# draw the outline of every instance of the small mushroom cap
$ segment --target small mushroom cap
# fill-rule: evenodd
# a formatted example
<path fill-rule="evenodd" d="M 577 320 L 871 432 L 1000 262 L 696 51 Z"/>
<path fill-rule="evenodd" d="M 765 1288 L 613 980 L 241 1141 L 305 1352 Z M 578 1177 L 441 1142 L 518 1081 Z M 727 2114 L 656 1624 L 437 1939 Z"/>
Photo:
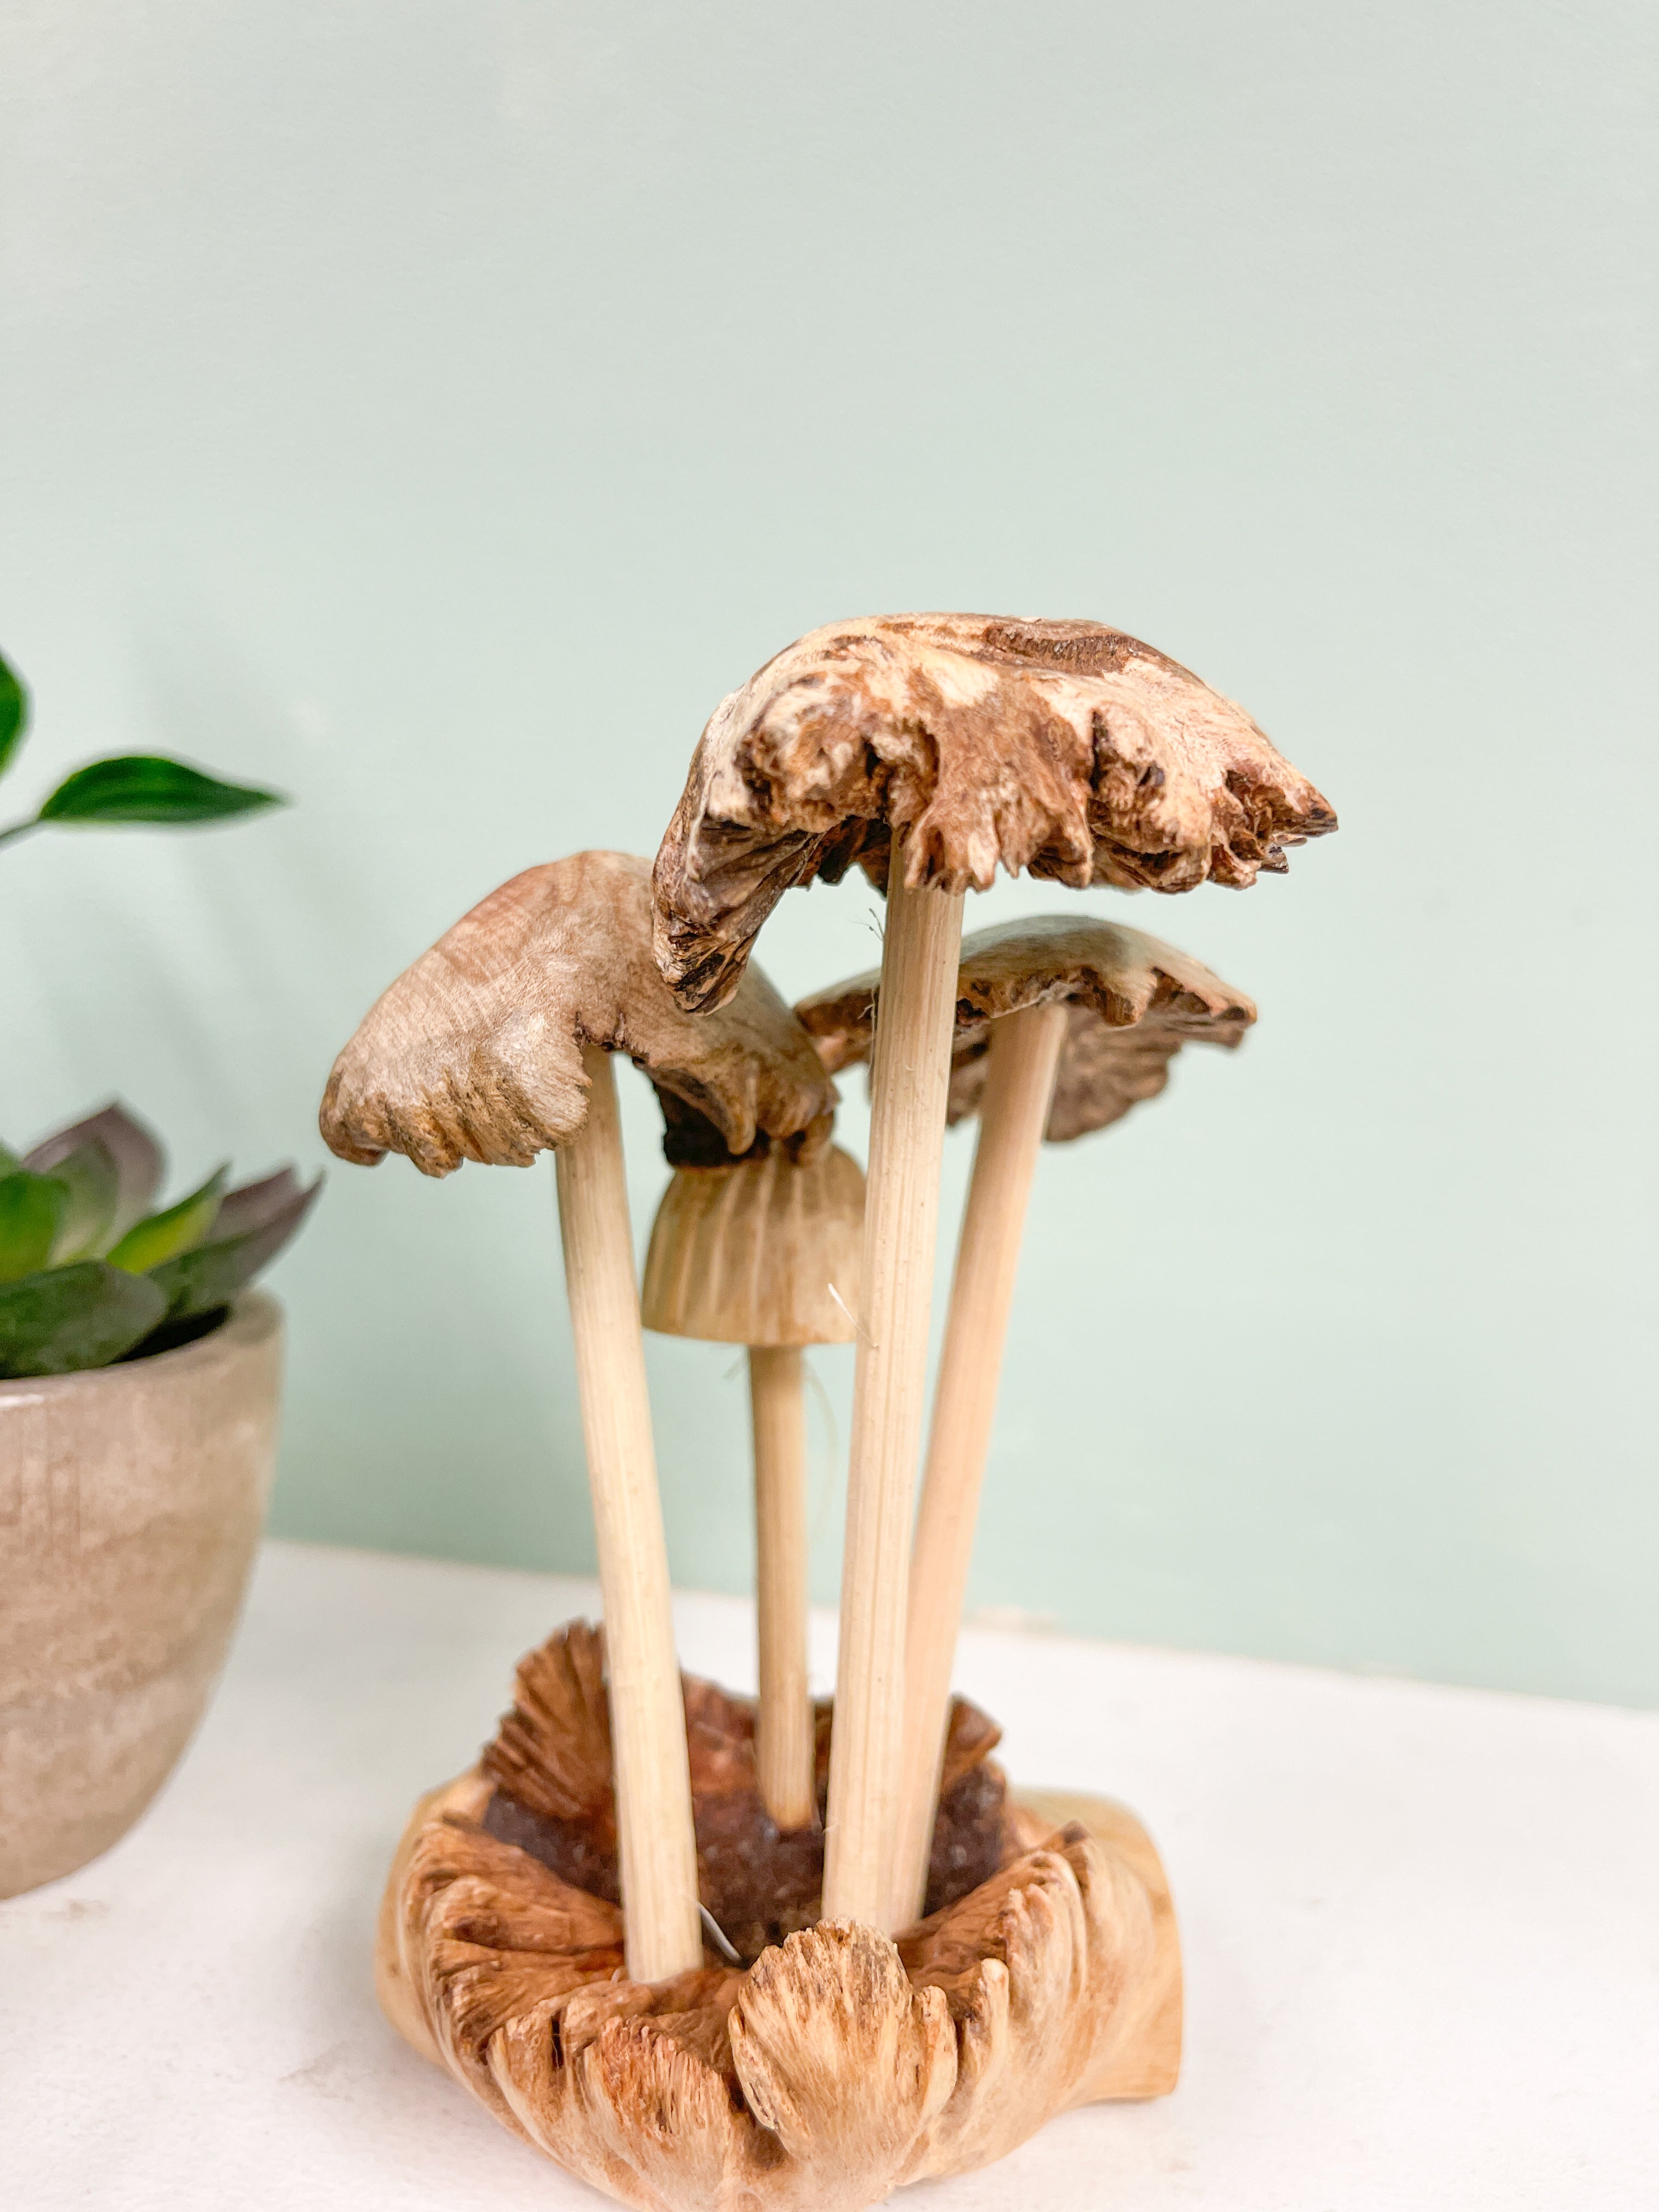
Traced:
<path fill-rule="evenodd" d="M 859 1306 L 865 1179 L 856 1160 L 833 1146 L 801 1165 L 781 1150 L 727 1167 L 678 1169 L 659 1208 L 647 1250 L 641 1297 L 642 1324 L 658 1333 L 755 1346 L 793 1346 L 851 1341 Z"/>
<path fill-rule="evenodd" d="M 1045 1133 L 1049 1141 L 1065 1141 L 1108 1125 L 1165 1087 L 1170 1060 L 1190 1040 L 1234 1048 L 1256 1018 L 1255 1006 L 1195 958 L 1144 933 L 1100 919 L 1053 916 L 993 927 L 963 939 L 947 1118 L 953 1123 L 978 1110 L 985 1081 L 990 1027 L 994 1020 L 1035 1005 L 1064 1000 L 1070 1007 Z M 880 974 L 874 970 L 803 1000 L 795 1010 L 832 1073 L 868 1059 L 872 1044 Z"/>
<path fill-rule="evenodd" d="M 446 1176 L 465 1160 L 520 1166 L 580 1133 L 588 1111 L 582 1045 L 627 1054 L 658 1087 L 712 1122 L 731 1154 L 746 1153 L 761 1135 L 810 1147 L 827 1138 L 835 1094 L 811 1042 L 781 996 L 756 969 L 719 1014 L 695 1019 L 680 1010 L 652 959 L 648 862 L 633 855 L 593 850 L 523 872 L 466 914 L 380 998 L 335 1064 L 319 1115 L 324 1140 L 343 1158 L 373 1165 L 389 1150 L 405 1153 L 425 1175 Z"/>
<path fill-rule="evenodd" d="M 988 888 L 999 866 L 1067 883 L 1184 891 L 1208 878 L 1237 888 L 1285 866 L 1285 848 L 1336 828 L 1334 811 L 1242 710 L 1154 648 L 1099 623 L 929 614 L 874 617 L 829 626 L 791 645 L 721 703 L 704 731 L 654 868 L 658 962 L 682 1004 L 696 1010 L 720 1004 L 733 990 L 755 938 L 783 890 L 820 877 L 835 883 L 855 861 L 884 890 L 892 836 L 907 832 L 907 881 L 955 890 Z"/>

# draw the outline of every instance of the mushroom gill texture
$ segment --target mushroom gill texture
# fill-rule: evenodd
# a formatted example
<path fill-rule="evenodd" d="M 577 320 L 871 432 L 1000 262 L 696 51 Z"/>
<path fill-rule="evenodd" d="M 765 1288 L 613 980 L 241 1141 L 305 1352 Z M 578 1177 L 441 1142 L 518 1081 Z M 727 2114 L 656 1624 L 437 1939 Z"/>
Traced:
<path fill-rule="evenodd" d="M 1257 1017 L 1255 1004 L 1192 957 L 1143 932 L 1097 918 L 1051 916 L 997 926 L 963 938 L 960 961 L 948 1117 L 951 1124 L 977 1111 L 984 1087 L 990 1030 L 995 1019 L 1055 999 L 1068 1002 L 1068 1018 L 1045 1133 L 1048 1141 L 1065 1141 L 1106 1126 L 1165 1088 L 1171 1059 L 1189 1041 L 1235 1048 Z M 870 1059 L 879 995 L 879 971 L 873 970 L 805 998 L 795 1009 L 831 1073 Z"/>
<path fill-rule="evenodd" d="M 1100 623 L 917 613 L 848 621 L 811 632 L 775 658 L 718 708 L 703 732 L 653 871 L 657 959 L 681 1003 L 696 1010 L 720 1005 L 734 991 L 756 935 L 784 890 L 822 878 L 834 883 L 856 861 L 884 889 L 892 837 L 905 834 L 907 880 L 955 890 L 988 888 L 999 866 L 1067 883 L 1184 891 L 1207 879 L 1240 888 L 1286 866 L 1285 848 L 1336 828 L 1334 811 L 1242 710 L 1152 647 Z"/>
<path fill-rule="evenodd" d="M 677 1120 L 711 1126 L 728 1154 L 739 1157 L 766 1141 L 787 1142 L 805 1158 L 827 1140 L 835 1097 L 811 1044 L 782 999 L 758 970 L 750 970 L 717 1018 L 693 1019 L 679 1008 L 652 959 L 649 863 L 633 855 L 592 850 L 526 871 L 498 888 L 453 926 L 380 998 L 334 1065 L 319 1115 L 323 1139 L 339 1157 L 367 1165 L 398 1151 L 429 1176 L 447 1175 L 465 1159 L 521 1167 L 580 1132 L 587 1115 L 582 1045 L 624 1053 L 650 1077 Z"/>
<path fill-rule="evenodd" d="M 648 1243 L 641 1291 L 641 1322 L 652 1331 L 752 1346 L 793 1346 L 851 1341 L 857 1331 L 866 1184 L 859 1163 L 832 1145 L 804 1165 L 779 1152 L 723 1166 L 682 1167 L 673 1176 L 658 1209 Z"/>
<path fill-rule="evenodd" d="M 421 1801 L 398 1848 L 381 1907 L 376 1976 L 382 2005 L 405 2039 L 450 2073 L 512 2130 L 618 2202 L 653 2212 L 857 2212 L 905 2181 L 967 2170 L 1003 2155 L 1060 2109 L 1103 2097 L 1158 2095 L 1173 2086 L 1179 2053 L 1180 1956 L 1163 1874 L 1144 1832 L 1121 1809 L 1097 1805 L 1092 1829 L 1040 1802 L 1006 1807 L 994 1863 L 977 1883 L 895 1940 L 854 1923 L 808 1922 L 742 1966 L 716 1961 L 660 1984 L 624 1979 L 620 1910 L 495 1831 L 489 1812 L 502 1785 L 481 1768 Z M 593 1631 L 573 1632 L 511 1762 L 520 1787 L 534 1765 L 553 1800 L 574 1804 L 597 1772 L 601 1649 Z M 726 1693 L 688 1681 L 687 1706 L 720 1736 Z M 562 1712 L 583 1740 L 575 1753 L 555 1748 Z M 702 1779 L 731 1780 L 705 1744 Z"/>

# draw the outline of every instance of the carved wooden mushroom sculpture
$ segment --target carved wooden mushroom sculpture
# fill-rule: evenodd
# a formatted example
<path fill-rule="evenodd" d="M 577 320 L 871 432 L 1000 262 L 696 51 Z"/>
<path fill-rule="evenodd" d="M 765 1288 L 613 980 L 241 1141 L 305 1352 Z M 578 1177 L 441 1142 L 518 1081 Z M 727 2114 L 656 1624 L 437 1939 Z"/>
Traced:
<path fill-rule="evenodd" d="M 704 1114 L 734 1154 L 747 1151 L 760 1131 L 782 1141 L 806 1130 L 834 1106 L 828 1079 L 788 1009 L 757 974 L 712 1023 L 687 1018 L 665 989 L 651 958 L 647 863 L 626 854 L 591 851 L 522 873 L 498 889 L 457 923 L 380 999 L 335 1065 L 320 1110 L 322 1135 L 340 1157 L 369 1165 L 396 1150 L 428 1175 L 445 1176 L 466 1159 L 522 1167 L 552 1148 L 606 1625 L 629 1971 L 638 1979 L 660 1978 L 700 1965 L 702 1954 L 686 1748 L 611 1053 L 626 1052 L 659 1086 Z"/>
<path fill-rule="evenodd" d="M 759 1687 L 757 1742 L 759 1793 L 780 1829 L 799 1829 L 816 1820 L 815 1734 L 808 1676 L 808 1542 L 802 1346 L 850 1341 L 855 1332 L 865 1179 L 855 1160 L 832 1146 L 803 1159 L 762 1138 L 750 1158 L 733 1162 L 708 1123 L 698 1128 L 682 1115 L 670 1120 L 665 1149 L 675 1172 L 653 1222 L 641 1297 L 644 1326 L 658 1332 L 748 1347 L 754 1460 Z"/>
<path fill-rule="evenodd" d="M 1154 649 L 1102 625 L 942 614 L 866 618 L 823 628 L 788 647 L 720 706 L 703 733 L 653 873 L 659 961 L 682 1005 L 698 1010 L 720 1006 L 736 988 L 757 933 L 784 890 L 860 865 L 889 894 L 881 984 L 884 1015 L 874 1042 L 861 1336 L 857 1349 L 824 1911 L 881 1927 L 892 1915 L 890 1848 L 901 1796 L 905 1607 L 910 1510 L 920 1437 L 927 1316 L 963 892 L 988 887 L 999 866 L 1066 882 L 1185 890 L 1208 878 L 1240 887 L 1285 866 L 1284 848 L 1335 828 L 1334 811 L 1242 711 Z"/>
<path fill-rule="evenodd" d="M 591 1853 L 574 1863 L 570 1848 L 603 1817 L 610 1766 L 597 1637 L 573 1623 L 520 1665 L 516 1703 L 478 1768 L 421 1801 L 410 1822 L 386 1887 L 376 1951 L 381 2004 L 401 2033 L 520 2136 L 613 2197 L 643 2212 L 857 2212 L 907 2181 L 963 2172 L 999 2159 L 1060 2110 L 1103 2099 L 1155 2097 L 1175 2086 L 1181 2038 L 1181 1965 L 1167 1884 L 1145 1832 L 1119 1808 L 1050 1798 L 1006 1803 L 987 1866 L 896 1942 L 868 1927 L 804 1916 L 740 1966 L 709 1966 L 647 1985 L 625 1972 L 618 1913 Z M 688 1679 L 694 1791 L 717 1834 L 733 1832 L 722 1811 L 752 1787 L 746 1702 Z M 983 1771 L 983 1725 L 966 1756 Z"/>
<path fill-rule="evenodd" d="M 921 1911 L 954 1656 L 1030 1188 L 1040 1141 L 1063 1141 L 1109 1125 L 1165 1087 L 1170 1061 L 1188 1041 L 1235 1048 L 1255 1018 L 1255 1005 L 1192 957 L 1139 931 L 1092 918 L 1050 917 L 994 927 L 964 939 L 958 975 L 950 1120 L 978 1111 L 980 1127 L 948 1311 L 909 1575 L 905 1665 L 904 1775 L 894 1864 L 893 1919 L 901 1926 Z M 878 1025 L 879 974 L 875 971 L 813 994 L 796 1009 L 833 1073 L 867 1059 Z"/>

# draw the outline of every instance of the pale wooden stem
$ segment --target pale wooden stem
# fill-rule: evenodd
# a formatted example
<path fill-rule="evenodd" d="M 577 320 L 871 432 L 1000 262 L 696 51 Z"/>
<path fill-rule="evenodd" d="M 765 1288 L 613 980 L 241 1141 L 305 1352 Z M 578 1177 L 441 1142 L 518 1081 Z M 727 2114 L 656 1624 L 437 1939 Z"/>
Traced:
<path fill-rule="evenodd" d="M 577 1138 L 556 1151 L 560 1222 L 594 1520 L 605 1624 L 628 1975 L 636 1981 L 660 1981 L 703 1963 L 684 1702 L 674 1645 L 666 1547 L 659 1495 L 615 1082 L 608 1053 L 585 1046 L 582 1062 L 590 1083 L 586 1121 Z"/>
<path fill-rule="evenodd" d="M 894 1856 L 893 1923 L 907 1925 L 922 1911 L 937 1803 L 955 1650 L 968 1583 L 979 1500 L 994 1420 L 1000 1367 L 1033 1173 L 1041 1145 L 1068 1014 L 1063 1004 L 1026 1008 L 993 1024 L 973 1172 L 963 1217 L 942 1352 L 910 1572 L 906 1648 L 903 1782 Z"/>
<path fill-rule="evenodd" d="M 872 1069 L 872 1120 L 840 1621 L 840 1642 L 826 1828 L 823 1915 L 888 1927 L 892 1839 L 900 1802 L 907 1563 L 922 1415 L 939 1188 L 962 923 L 962 895 L 904 887 L 902 851 L 895 844 L 890 878 L 878 1014 Z"/>
<path fill-rule="evenodd" d="M 808 1680 L 808 1549 L 805 1429 L 801 1351 L 787 1347 L 750 1347 L 749 1354 L 755 1475 L 759 1695 L 757 1729 L 757 1775 L 762 1801 L 780 1830 L 799 1829 L 812 1824 L 816 1812 L 814 1727 Z"/>

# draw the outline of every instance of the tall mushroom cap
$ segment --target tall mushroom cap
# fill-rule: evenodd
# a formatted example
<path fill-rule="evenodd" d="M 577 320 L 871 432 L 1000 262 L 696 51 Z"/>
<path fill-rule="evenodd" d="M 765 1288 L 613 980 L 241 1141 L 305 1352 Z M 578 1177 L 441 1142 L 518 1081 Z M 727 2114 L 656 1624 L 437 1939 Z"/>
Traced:
<path fill-rule="evenodd" d="M 580 1052 L 584 1043 L 628 1054 L 659 1090 L 713 1125 L 729 1155 L 743 1156 L 761 1139 L 793 1143 L 805 1158 L 828 1138 L 834 1088 L 786 1002 L 757 969 L 750 969 L 719 1016 L 697 1019 L 680 1011 L 652 959 L 649 863 L 634 855 L 592 850 L 523 872 L 475 906 L 381 995 L 335 1064 L 319 1115 L 324 1140 L 343 1158 L 373 1165 L 389 1150 L 405 1153 L 425 1175 L 446 1176 L 465 1160 L 520 1166 L 580 1133 L 588 1111 Z"/>
<path fill-rule="evenodd" d="M 1068 883 L 1185 891 L 1207 878 L 1237 888 L 1285 866 L 1285 848 L 1336 828 L 1334 811 L 1242 710 L 1154 648 L 1100 623 L 923 613 L 862 619 L 822 628 L 787 647 L 720 704 L 704 731 L 653 871 L 658 960 L 681 1004 L 699 1010 L 731 997 L 757 932 L 785 890 L 821 877 L 834 883 L 856 861 L 884 889 L 892 836 L 908 832 L 907 881 L 954 890 L 988 888 L 998 866 Z"/>
<path fill-rule="evenodd" d="M 1066 1000 L 1069 1012 L 1045 1133 L 1049 1141 L 1064 1141 L 1105 1127 L 1165 1087 L 1170 1061 L 1188 1041 L 1236 1048 L 1256 1018 L 1255 1004 L 1192 957 L 1142 932 L 1103 920 L 1052 916 L 994 927 L 965 938 L 962 947 L 948 1113 L 952 1123 L 976 1111 L 984 1086 L 990 1026 L 994 1020 L 1037 1004 Z M 880 986 L 876 970 L 802 1000 L 796 1011 L 832 1073 L 869 1059 Z"/>
<path fill-rule="evenodd" d="M 799 1165 L 779 1151 L 723 1167 L 679 1168 L 658 1207 L 641 1286 L 642 1324 L 653 1332 L 753 1346 L 799 1346 L 852 1341 L 856 1333 L 864 1211 L 864 1176 L 858 1163 L 834 1145 Z"/>

